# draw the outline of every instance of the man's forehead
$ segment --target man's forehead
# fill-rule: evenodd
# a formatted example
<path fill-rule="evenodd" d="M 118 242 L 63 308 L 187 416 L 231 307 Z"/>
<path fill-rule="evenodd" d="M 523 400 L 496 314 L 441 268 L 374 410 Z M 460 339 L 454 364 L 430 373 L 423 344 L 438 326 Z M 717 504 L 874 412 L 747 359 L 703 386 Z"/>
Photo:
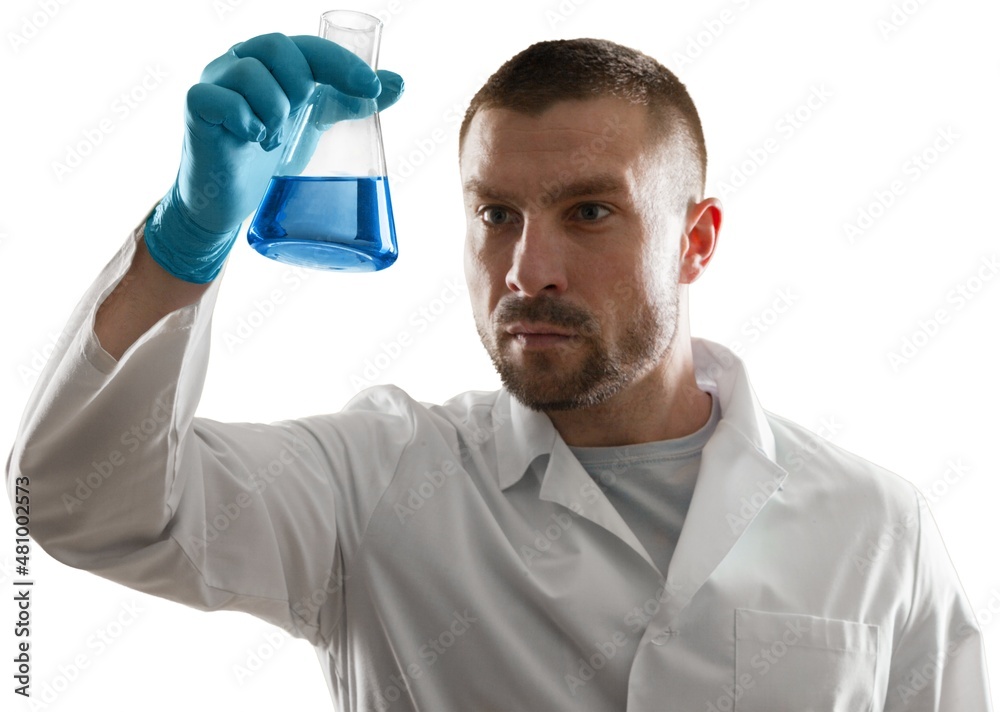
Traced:
<path fill-rule="evenodd" d="M 620 143 L 623 138 L 636 138 L 636 134 L 645 134 L 648 122 L 648 112 L 646 107 L 635 105 L 614 97 L 598 97 L 584 100 L 560 100 L 540 112 L 530 112 L 504 107 L 485 107 L 478 110 L 472 119 L 462 147 L 463 156 L 469 149 L 488 152 L 496 150 L 556 150 L 582 142 L 595 142 L 595 148 L 608 149 L 612 143 Z"/>
<path fill-rule="evenodd" d="M 498 193 L 512 191 L 524 180 L 550 182 L 557 176 L 565 194 L 584 194 L 605 193 L 624 189 L 629 180 L 630 168 L 640 160 L 646 149 L 647 114 L 645 108 L 610 97 L 601 99 L 560 101 L 540 114 L 533 115 L 504 108 L 481 109 L 473 119 L 463 144 L 460 165 L 464 192 L 485 197 L 503 197 Z M 520 186 L 534 191 L 536 186 Z"/>

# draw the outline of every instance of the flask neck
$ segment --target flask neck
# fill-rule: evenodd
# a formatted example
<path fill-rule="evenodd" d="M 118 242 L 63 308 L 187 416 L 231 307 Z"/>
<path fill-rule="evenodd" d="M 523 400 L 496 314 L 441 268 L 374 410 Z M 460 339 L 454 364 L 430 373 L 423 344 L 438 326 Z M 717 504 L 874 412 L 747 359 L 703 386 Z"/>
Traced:
<path fill-rule="evenodd" d="M 321 15 L 319 35 L 349 50 L 376 70 L 377 65 L 381 34 L 383 23 L 377 17 L 361 12 L 345 10 L 332 10 Z"/>

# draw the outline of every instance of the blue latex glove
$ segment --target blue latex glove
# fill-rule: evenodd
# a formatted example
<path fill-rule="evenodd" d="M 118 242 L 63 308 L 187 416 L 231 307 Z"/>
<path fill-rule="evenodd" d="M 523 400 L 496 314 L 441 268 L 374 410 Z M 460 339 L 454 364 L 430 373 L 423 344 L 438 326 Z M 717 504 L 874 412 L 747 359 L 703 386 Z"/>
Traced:
<path fill-rule="evenodd" d="M 258 206 L 282 153 L 283 131 L 293 125 L 296 117 L 318 84 L 347 98 L 344 110 L 334 118 L 355 118 L 390 107 L 402 93 L 403 83 L 400 75 L 380 69 L 377 76 L 367 64 L 345 48 L 317 36 L 287 36 L 275 33 L 256 37 L 236 45 L 205 68 L 200 81 L 187 92 L 186 125 L 181 161 L 176 181 L 146 222 L 143 236 L 153 260 L 170 273 L 189 282 L 207 283 L 217 276 L 246 216 Z"/>

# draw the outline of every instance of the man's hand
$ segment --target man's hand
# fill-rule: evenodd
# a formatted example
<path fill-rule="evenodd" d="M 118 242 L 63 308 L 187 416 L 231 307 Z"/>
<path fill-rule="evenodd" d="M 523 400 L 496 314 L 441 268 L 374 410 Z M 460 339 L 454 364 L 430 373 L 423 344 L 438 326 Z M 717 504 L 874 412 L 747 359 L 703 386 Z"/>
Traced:
<path fill-rule="evenodd" d="M 390 107 L 402 93 L 402 79 L 396 74 L 381 69 L 377 74 L 362 60 L 343 47 L 317 36 L 287 36 L 275 33 L 256 37 L 235 46 L 207 66 L 199 82 L 187 94 L 186 126 L 181 163 L 175 183 L 145 225 L 145 241 L 151 256 L 168 273 L 191 283 L 207 283 L 217 276 L 246 216 L 259 204 L 282 153 L 283 138 L 319 83 L 319 91 L 342 97 L 342 110 L 328 121 L 352 118 Z"/>

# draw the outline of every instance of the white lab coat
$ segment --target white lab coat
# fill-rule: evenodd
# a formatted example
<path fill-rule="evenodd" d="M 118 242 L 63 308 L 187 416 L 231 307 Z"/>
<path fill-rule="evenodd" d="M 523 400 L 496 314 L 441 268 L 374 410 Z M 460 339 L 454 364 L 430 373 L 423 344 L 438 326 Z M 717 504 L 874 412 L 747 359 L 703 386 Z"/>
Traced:
<path fill-rule="evenodd" d="M 33 535 L 56 559 L 150 593 L 204 609 L 242 609 L 313 642 L 340 710 L 723 711 L 969 711 L 990 709 L 981 636 L 929 512 L 913 485 L 760 408 L 740 360 L 720 345 L 694 340 L 698 384 L 719 397 L 723 417 L 704 449 L 696 489 L 666 579 L 544 415 L 525 409 L 506 393 L 466 393 L 442 406 L 424 406 L 394 387 L 378 387 L 361 394 L 342 413 L 268 425 L 218 423 L 194 417 L 206 368 L 214 285 L 200 303 L 168 315 L 116 362 L 100 348 L 92 331 L 94 311 L 130 264 L 135 242 L 129 240 L 82 300 L 31 399 L 10 460 L 9 478 L 31 477 Z"/>

